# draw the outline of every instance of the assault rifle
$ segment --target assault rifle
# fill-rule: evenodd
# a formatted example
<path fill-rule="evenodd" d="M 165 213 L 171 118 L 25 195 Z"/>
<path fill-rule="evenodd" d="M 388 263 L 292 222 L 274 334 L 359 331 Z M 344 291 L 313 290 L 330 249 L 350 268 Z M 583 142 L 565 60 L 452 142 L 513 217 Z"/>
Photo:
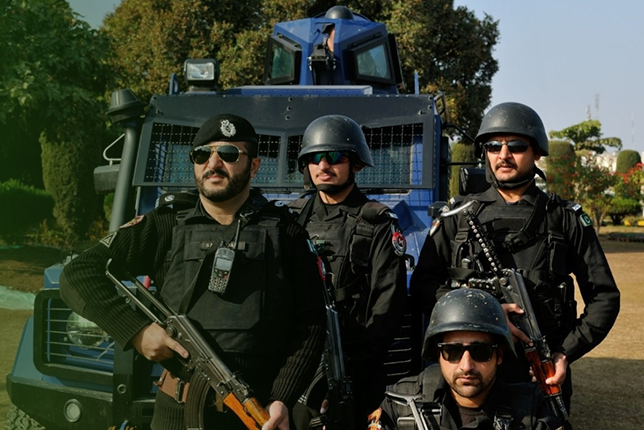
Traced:
<path fill-rule="evenodd" d="M 161 315 L 161 319 L 151 310 L 115 276 L 110 272 L 109 268 L 111 259 L 106 264 L 106 274 L 125 296 L 157 324 L 165 329 L 167 334 L 181 344 L 190 354 L 188 359 L 179 358 L 180 362 L 192 375 L 186 400 L 185 423 L 188 430 L 204 429 L 204 404 L 210 389 L 214 390 L 221 398 L 224 404 L 237 415 L 249 430 L 260 430 L 270 417 L 264 408 L 252 395 L 250 387 L 236 374 L 229 369 L 186 315 L 177 314 L 162 303 L 140 282 L 128 272 L 124 272 L 124 276 L 135 285 L 139 293 L 143 295 Z"/>
<path fill-rule="evenodd" d="M 506 303 L 514 303 L 520 306 L 525 313 L 521 314 L 511 313 L 510 318 L 512 323 L 528 336 L 534 346 L 523 344 L 524 352 L 549 406 L 550 410 L 561 420 L 568 421 L 568 414 L 563 399 L 560 385 L 550 385 L 545 382 L 547 378 L 554 376 L 555 370 L 551 352 L 545 338 L 541 333 L 522 275 L 513 269 L 503 269 L 499 258 L 491 241 L 482 226 L 480 221 L 471 207 L 476 202 L 472 200 L 460 207 L 443 213 L 443 217 L 451 216 L 463 211 L 469 226 L 489 262 L 493 275 L 493 279 L 469 279 L 467 287 L 486 290 L 498 298 L 503 298 Z"/>
<path fill-rule="evenodd" d="M 354 417 L 355 405 L 350 379 L 346 374 L 340 329 L 339 316 L 324 278 L 325 293 L 324 291 L 327 321 L 327 340 L 325 348 L 323 364 L 327 381 L 327 394 L 329 402 L 329 407 L 327 413 L 311 420 L 310 428 L 325 428 L 329 430 L 353 430 L 357 429 Z M 319 261 L 321 270 L 323 263 Z"/>

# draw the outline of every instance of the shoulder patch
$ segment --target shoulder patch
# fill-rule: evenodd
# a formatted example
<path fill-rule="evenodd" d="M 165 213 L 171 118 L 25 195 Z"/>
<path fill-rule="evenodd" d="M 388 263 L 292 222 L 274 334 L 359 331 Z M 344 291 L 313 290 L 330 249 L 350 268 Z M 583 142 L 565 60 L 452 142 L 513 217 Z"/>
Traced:
<path fill-rule="evenodd" d="M 589 215 L 584 212 L 581 205 L 579 204 L 575 204 L 573 205 L 572 209 L 578 217 L 582 226 L 587 227 L 592 226 L 593 224 L 592 220 Z"/>
<path fill-rule="evenodd" d="M 435 217 L 437 218 L 433 219 L 430 229 L 429 234 L 430 237 L 434 235 L 439 229 L 441 225 L 441 217 Z"/>
<path fill-rule="evenodd" d="M 121 229 L 131 227 L 139 223 L 143 220 L 145 216 L 144 215 L 141 215 L 137 216 L 130 221 L 126 223 L 119 227 L 119 229 Z"/>
<path fill-rule="evenodd" d="M 406 246 L 406 241 L 405 237 L 403 233 L 399 228 L 397 223 L 391 223 L 392 237 L 392 243 L 394 251 L 397 256 L 402 257 L 405 255 L 407 247 Z"/>
<path fill-rule="evenodd" d="M 118 232 L 112 232 L 100 240 L 99 243 L 104 245 L 106 248 L 110 248 L 110 246 L 113 240 L 117 233 Z"/>

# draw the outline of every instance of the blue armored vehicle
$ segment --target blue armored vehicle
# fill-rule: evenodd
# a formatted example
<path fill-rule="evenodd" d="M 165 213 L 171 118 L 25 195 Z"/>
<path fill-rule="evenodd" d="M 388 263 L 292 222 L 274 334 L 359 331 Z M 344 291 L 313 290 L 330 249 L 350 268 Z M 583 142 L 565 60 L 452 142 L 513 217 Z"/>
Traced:
<path fill-rule="evenodd" d="M 108 115 L 125 129 L 120 163 L 96 169 L 97 190 L 115 191 L 111 231 L 137 215 L 152 210 L 164 192 L 194 188 L 193 169 L 188 156 L 195 133 L 205 120 L 220 113 L 234 113 L 249 119 L 259 134 L 259 155 L 263 165 L 252 183 L 273 199 L 288 200 L 296 198 L 305 190 L 297 159 L 304 130 L 311 121 L 326 114 L 348 115 L 361 125 L 369 143 L 375 167 L 363 171 L 358 178 L 358 186 L 370 196 L 394 208 L 408 241 L 408 253 L 417 256 L 430 223 L 428 207 L 437 200 L 446 200 L 448 145 L 441 132 L 440 100 L 429 94 L 399 94 L 403 78 L 395 39 L 383 25 L 342 7 L 335 7 L 320 16 L 277 24 L 268 41 L 263 86 L 241 86 L 221 91 L 217 89 L 219 66 L 214 60 L 187 60 L 184 69 L 187 82 L 183 89 L 175 76 L 171 77 L 168 94 L 153 96 L 147 106 L 126 89 L 113 94 Z M 64 263 L 46 269 L 44 290 L 36 297 L 34 315 L 26 324 L 12 372 L 7 377 L 6 386 L 13 404 L 5 428 L 88 429 L 146 429 L 149 425 L 160 368 L 132 351 L 124 351 L 98 327 L 71 311 L 60 298 L 57 281 Z M 391 381 L 419 370 L 420 360 L 418 327 L 411 313 L 388 357 L 388 375 Z"/>

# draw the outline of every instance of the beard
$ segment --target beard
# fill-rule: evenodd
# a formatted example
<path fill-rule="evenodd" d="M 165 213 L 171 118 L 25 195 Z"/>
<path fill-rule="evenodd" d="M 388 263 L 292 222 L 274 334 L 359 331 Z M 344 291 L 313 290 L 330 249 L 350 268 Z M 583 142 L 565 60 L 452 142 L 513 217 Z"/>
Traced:
<path fill-rule="evenodd" d="M 200 177 L 195 177 L 196 183 L 199 193 L 209 200 L 216 203 L 229 200 L 241 193 L 248 184 L 251 177 L 251 161 L 250 158 L 244 171 L 231 177 L 227 172 L 221 169 L 208 170 Z M 207 178 L 214 174 L 216 174 L 227 180 L 223 188 L 219 188 L 213 189 L 207 188 L 206 183 Z"/>
<path fill-rule="evenodd" d="M 463 398 L 472 398 L 476 397 L 488 389 L 493 383 L 496 376 L 496 372 L 490 375 L 486 378 L 479 372 L 475 371 L 467 372 L 457 371 L 452 376 L 448 383 L 453 390 Z M 466 376 L 473 378 L 466 382 L 457 379 Z"/>

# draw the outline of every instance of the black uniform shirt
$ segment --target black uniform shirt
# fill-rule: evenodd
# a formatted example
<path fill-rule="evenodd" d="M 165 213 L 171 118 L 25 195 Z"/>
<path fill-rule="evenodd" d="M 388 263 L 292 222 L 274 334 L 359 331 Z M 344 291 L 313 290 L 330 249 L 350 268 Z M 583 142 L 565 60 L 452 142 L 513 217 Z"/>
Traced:
<path fill-rule="evenodd" d="M 61 296 L 74 311 L 95 322 L 125 348 L 131 348 L 131 339 L 144 327 L 150 323 L 149 318 L 134 310 L 116 292 L 114 285 L 105 275 L 105 266 L 108 259 L 113 258 L 113 268 L 122 267 L 134 275 L 149 275 L 159 289 L 163 288 L 170 263 L 168 256 L 172 243 L 173 229 L 178 224 L 176 211 L 165 207 L 160 207 L 126 224 L 74 259 L 64 269 L 60 280 Z M 324 340 L 324 311 L 323 298 L 319 290 L 321 282 L 314 255 L 309 251 L 306 231 L 289 218 L 285 218 L 279 226 L 280 247 L 285 257 L 279 261 L 288 277 L 293 302 L 299 306 L 292 309 L 291 331 L 282 335 L 289 340 L 289 347 L 283 351 L 282 366 L 272 387 L 261 387 L 257 391 L 270 392 L 270 399 L 283 401 L 288 406 L 293 405 L 306 386 L 306 382 L 311 378 L 318 364 Z M 240 210 L 241 214 L 265 198 L 257 191 L 251 190 L 251 195 Z M 245 366 L 249 369 L 257 369 L 259 373 L 266 361 L 260 357 L 246 357 Z M 215 222 L 211 217 L 205 216 L 200 201 L 193 214 L 207 222 Z"/>
<path fill-rule="evenodd" d="M 567 247 L 567 255 L 565 256 L 566 272 L 574 274 L 580 293 L 585 305 L 583 313 L 573 322 L 571 331 L 562 334 L 560 344 L 555 348 L 566 354 L 569 364 L 578 359 L 595 347 L 605 338 L 614 323 L 619 311 L 620 295 L 593 226 L 584 226 L 575 210 L 561 209 L 563 213 L 561 230 Z M 411 278 L 410 285 L 412 296 L 421 301 L 426 313 L 430 314 L 438 297 L 450 289 L 448 267 L 453 267 L 454 240 L 458 230 L 459 215 L 441 219 L 441 224 L 426 240 L 420 255 L 418 264 Z M 506 206 L 505 202 L 496 189 L 492 187 L 480 194 L 468 196 L 465 200 L 476 199 L 484 205 L 482 211 L 494 211 L 497 206 Z M 510 208 L 519 208 L 534 204 L 538 195 L 546 196 L 533 184 L 522 197 L 520 204 Z M 524 270 L 524 267 L 511 267 Z M 563 207 L 568 202 L 561 202 Z M 546 222 L 545 215 L 542 221 Z"/>

